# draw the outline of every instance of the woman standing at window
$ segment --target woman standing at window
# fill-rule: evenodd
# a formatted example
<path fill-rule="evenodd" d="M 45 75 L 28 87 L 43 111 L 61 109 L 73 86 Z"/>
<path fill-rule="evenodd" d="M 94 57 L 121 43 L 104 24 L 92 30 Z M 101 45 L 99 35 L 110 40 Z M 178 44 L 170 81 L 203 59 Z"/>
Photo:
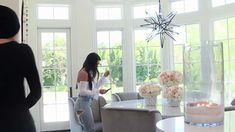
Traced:
<path fill-rule="evenodd" d="M 87 57 L 85 61 L 81 70 L 79 71 L 77 81 L 77 86 L 79 90 L 78 94 L 78 98 L 76 101 L 75 106 L 75 110 L 77 111 L 81 111 L 82 113 L 80 114 L 81 120 L 83 123 L 85 128 L 85 132 L 95 132 L 93 114 L 92 116 L 91 104 L 93 99 L 98 99 L 99 92 L 101 94 L 105 94 L 108 90 L 103 89 L 99 89 L 103 84 L 107 82 L 107 81 L 106 77 L 109 75 L 109 71 L 107 71 L 105 72 L 103 77 L 99 80 L 99 73 L 98 69 L 97 68 L 99 64 L 101 59 L 98 54 L 94 53 L 90 53 Z M 96 76 L 97 74 L 97 78 L 98 82 L 95 81 Z"/>

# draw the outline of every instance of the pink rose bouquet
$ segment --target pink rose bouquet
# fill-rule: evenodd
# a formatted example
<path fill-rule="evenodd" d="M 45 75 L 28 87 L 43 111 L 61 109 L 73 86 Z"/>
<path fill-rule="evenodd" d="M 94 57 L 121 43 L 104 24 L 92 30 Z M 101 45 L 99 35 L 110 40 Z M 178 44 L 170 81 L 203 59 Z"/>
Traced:
<path fill-rule="evenodd" d="M 181 73 L 177 71 L 164 71 L 160 73 L 158 77 L 158 78 L 160 85 L 167 87 L 174 86 L 178 85 L 182 83 L 183 77 L 182 73 Z"/>
<path fill-rule="evenodd" d="M 145 97 L 150 97 L 159 95 L 161 91 L 161 88 L 158 84 L 152 83 L 151 84 L 147 84 L 143 85 L 139 88 L 139 92 L 140 96 Z"/>
<path fill-rule="evenodd" d="M 178 101 L 182 100 L 183 94 L 183 89 L 181 87 L 177 86 L 170 86 L 172 87 L 168 87 L 163 93 L 163 96 L 168 99 Z"/>

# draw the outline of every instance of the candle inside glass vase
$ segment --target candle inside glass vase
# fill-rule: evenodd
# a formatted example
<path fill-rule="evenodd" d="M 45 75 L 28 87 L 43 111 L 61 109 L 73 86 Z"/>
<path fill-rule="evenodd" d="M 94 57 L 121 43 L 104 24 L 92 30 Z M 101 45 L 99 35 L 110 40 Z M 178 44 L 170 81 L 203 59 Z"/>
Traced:
<path fill-rule="evenodd" d="M 184 47 L 184 100 L 185 116 L 185 122 L 192 125 L 203 126 L 218 126 L 223 124 L 224 116 L 224 68 L 223 61 L 224 63 L 223 56 L 223 44 L 215 42 L 206 42 L 208 43 L 203 43 L 199 45 L 190 45 Z"/>
<path fill-rule="evenodd" d="M 216 126 L 221 125 L 223 124 L 224 116 L 224 109 L 223 105 L 220 105 L 216 103 L 204 101 L 205 102 L 201 101 L 200 102 L 188 103 L 185 108 L 185 122 L 192 125 L 203 126 Z"/>

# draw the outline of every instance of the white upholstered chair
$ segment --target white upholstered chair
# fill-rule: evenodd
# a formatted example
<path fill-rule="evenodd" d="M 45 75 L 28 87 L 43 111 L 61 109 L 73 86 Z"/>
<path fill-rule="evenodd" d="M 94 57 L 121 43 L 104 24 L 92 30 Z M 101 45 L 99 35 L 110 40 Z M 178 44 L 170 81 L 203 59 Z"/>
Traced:
<path fill-rule="evenodd" d="M 103 132 L 161 132 L 157 129 L 156 124 L 156 122 L 160 120 L 161 120 L 161 116 L 160 112 L 156 111 L 141 110 L 117 108 L 107 108 L 103 107 L 101 110 L 102 120 L 103 128 Z"/>
<path fill-rule="evenodd" d="M 234 111 L 235 109 L 235 100 L 234 98 L 231 102 L 231 106 L 227 106 L 225 107 L 225 111 Z"/>
<path fill-rule="evenodd" d="M 70 98 L 69 99 L 69 109 L 70 117 L 69 115 L 70 119 L 70 131 L 73 132 L 84 132 L 83 129 L 83 125 L 80 119 L 79 120 L 79 115 L 77 113 L 74 109 L 74 105 L 77 98 L 78 97 L 72 97 Z M 92 110 L 94 118 L 95 124 L 95 126 L 96 132 L 102 132 L 102 128 L 101 115 L 101 108 L 106 104 L 106 100 L 101 96 L 99 96 L 98 100 L 93 100 L 92 105 Z"/>
<path fill-rule="evenodd" d="M 144 98 L 140 96 L 139 93 L 135 92 L 123 92 L 121 93 L 116 93 L 112 94 L 112 101 L 117 102 L 118 101 L 133 100 L 139 99 L 143 99 Z"/>

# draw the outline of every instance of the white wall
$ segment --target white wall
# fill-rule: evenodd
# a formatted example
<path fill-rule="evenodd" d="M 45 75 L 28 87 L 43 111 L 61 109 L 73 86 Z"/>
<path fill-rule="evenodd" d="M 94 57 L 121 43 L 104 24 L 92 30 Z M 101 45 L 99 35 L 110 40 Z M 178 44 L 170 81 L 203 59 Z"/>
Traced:
<path fill-rule="evenodd" d="M 0 5 L 3 5 L 8 7 L 14 10 L 20 19 L 21 13 L 21 6 L 22 0 L 9 0 L 11 1 L 7 0 L 0 0 Z M 20 31 L 17 36 L 16 35 L 17 41 L 21 42 L 20 41 L 21 36 Z"/>
<path fill-rule="evenodd" d="M 72 75 L 73 89 L 75 86 L 77 74 L 77 73 L 80 69 L 82 66 L 83 62 L 88 54 L 90 52 L 95 50 L 94 37 L 95 33 L 94 30 L 94 17 L 93 6 L 93 2 L 92 2 L 88 0 L 75 0 L 77 1 L 73 1 L 72 11 L 73 9 L 72 16 L 71 35 L 71 46 L 72 66 Z M 75 96 L 77 92 L 74 88 L 73 95 Z"/>
<path fill-rule="evenodd" d="M 0 5 L 3 5 L 9 7 L 14 10 L 17 14 L 19 16 L 20 16 L 21 4 L 22 0 L 9 0 L 11 1 L 7 0 L 0 0 Z"/>

